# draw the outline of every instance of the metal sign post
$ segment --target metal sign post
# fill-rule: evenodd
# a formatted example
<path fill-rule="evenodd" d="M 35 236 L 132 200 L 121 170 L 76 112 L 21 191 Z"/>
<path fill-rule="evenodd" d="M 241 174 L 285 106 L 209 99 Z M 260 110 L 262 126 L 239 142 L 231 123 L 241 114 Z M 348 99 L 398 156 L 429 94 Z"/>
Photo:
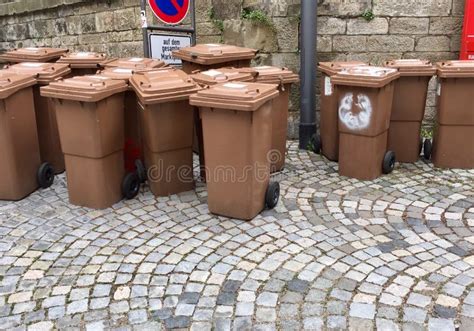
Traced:
<path fill-rule="evenodd" d="M 140 0 L 141 6 L 141 18 L 143 35 L 144 51 L 145 57 L 153 57 L 161 59 L 170 64 L 175 65 L 179 65 L 180 61 L 172 58 L 170 55 L 172 49 L 194 45 L 196 44 L 196 25 L 195 4 L 195 0 L 190 0 L 190 6 L 189 10 L 191 14 L 191 27 L 183 27 L 170 24 L 162 25 L 148 25 L 146 11 L 147 13 L 148 0 Z M 176 3 L 175 1 L 171 1 L 171 3 Z"/>

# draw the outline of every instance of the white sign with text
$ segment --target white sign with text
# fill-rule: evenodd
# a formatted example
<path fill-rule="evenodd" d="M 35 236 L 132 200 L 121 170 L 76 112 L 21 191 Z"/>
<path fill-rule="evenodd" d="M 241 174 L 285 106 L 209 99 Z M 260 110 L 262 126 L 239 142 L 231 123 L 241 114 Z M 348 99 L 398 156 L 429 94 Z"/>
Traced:
<path fill-rule="evenodd" d="M 182 48 L 191 46 L 191 36 L 179 35 L 150 34 L 150 40 L 151 56 L 152 58 L 161 60 L 170 65 L 180 65 L 183 63 L 180 59 L 173 57 L 172 52 L 178 50 Z"/>

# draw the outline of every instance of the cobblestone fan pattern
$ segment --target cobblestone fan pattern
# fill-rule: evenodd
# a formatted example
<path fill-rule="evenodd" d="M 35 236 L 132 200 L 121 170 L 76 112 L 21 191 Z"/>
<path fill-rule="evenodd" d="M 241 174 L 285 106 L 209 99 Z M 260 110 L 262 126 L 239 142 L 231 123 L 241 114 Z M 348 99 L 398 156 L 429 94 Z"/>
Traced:
<path fill-rule="evenodd" d="M 474 330 L 474 171 L 439 171 L 422 162 L 412 165 L 400 165 L 393 174 L 371 182 L 363 182 L 338 177 L 336 163 L 330 163 L 316 155 L 298 151 L 296 143 L 291 143 L 287 168 L 279 177 L 282 187 L 282 198 L 277 208 L 247 222 L 212 216 L 207 210 L 205 185 L 198 185 L 196 191 L 156 200 L 147 190 L 136 200 L 121 203 L 106 211 L 93 211 L 68 205 L 64 176 L 49 190 L 41 191 L 20 202 L 0 202 L 0 328 L 12 330 L 103 330 L 158 330 L 178 328 L 196 330 L 346 330 L 430 330 L 449 331 L 460 325 L 462 330 Z"/>
<path fill-rule="evenodd" d="M 350 0 L 318 0 L 318 61 L 349 60 L 363 60 L 377 65 L 394 58 L 419 58 L 441 61 L 458 58 L 459 54 L 465 0 Z M 135 56 L 143 53 L 142 32 L 140 28 L 140 9 L 138 0 L 114 0 L 100 1 L 78 0 L 51 0 L 45 1 L 17 0 L 11 3 L 0 0 L 0 26 L 5 27 L 0 30 L 0 49 L 38 45 L 49 45 L 83 51 L 90 50 L 104 52 L 116 57 Z M 254 64 L 261 64 L 287 67 L 295 71 L 299 71 L 300 49 L 299 39 L 301 10 L 299 0 L 196 0 L 196 7 L 198 43 L 209 43 L 222 42 L 255 48 L 260 51 Z M 299 88 L 294 86 L 291 93 L 290 116 L 288 132 L 291 138 L 298 138 L 299 106 Z M 436 85 L 433 80 L 430 87 L 425 124 L 431 124 L 434 119 Z M 368 21 L 362 17 L 364 13 L 374 15 L 373 20 Z M 153 22 L 153 15 L 148 10 L 149 22 Z"/>

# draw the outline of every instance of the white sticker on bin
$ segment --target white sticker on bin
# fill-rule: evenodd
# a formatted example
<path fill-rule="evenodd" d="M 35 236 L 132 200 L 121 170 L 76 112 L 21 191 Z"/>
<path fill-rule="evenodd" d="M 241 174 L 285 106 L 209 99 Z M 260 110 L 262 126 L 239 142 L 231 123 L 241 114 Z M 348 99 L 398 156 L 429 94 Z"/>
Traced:
<path fill-rule="evenodd" d="M 206 46 L 213 47 L 219 47 L 222 45 L 216 44 L 206 44 Z"/>
<path fill-rule="evenodd" d="M 32 63 L 26 62 L 24 63 L 20 63 L 21 66 L 26 67 L 36 68 L 44 66 L 43 65 L 43 63 Z"/>
<path fill-rule="evenodd" d="M 215 70 L 210 70 L 208 71 L 202 72 L 202 74 L 212 77 L 214 77 L 218 76 L 222 74 L 222 72 Z"/>
<path fill-rule="evenodd" d="M 82 57 L 86 57 L 92 55 L 90 52 L 79 52 L 75 54 L 77 55 L 75 56 Z"/>
<path fill-rule="evenodd" d="M 441 96 L 442 85 L 440 80 L 438 80 L 437 85 L 437 95 L 440 96 Z"/>
<path fill-rule="evenodd" d="M 243 84 L 229 83 L 225 83 L 227 84 L 222 85 L 227 88 L 238 89 L 242 89 L 247 87 L 248 86 Z"/>
<path fill-rule="evenodd" d="M 130 58 L 129 61 L 132 62 L 139 62 L 143 61 L 143 58 L 133 57 L 135 58 Z"/>
<path fill-rule="evenodd" d="M 332 87 L 331 78 L 329 77 L 325 77 L 325 81 L 324 92 L 325 96 L 331 96 L 333 94 Z"/>
<path fill-rule="evenodd" d="M 270 66 L 257 66 L 259 67 L 255 67 L 255 69 L 260 70 L 265 70 L 273 68 Z"/>
<path fill-rule="evenodd" d="M 114 69 L 113 72 L 118 73 L 124 73 L 129 74 L 133 73 L 133 70 L 132 69 L 128 69 L 118 68 L 119 69 Z"/>
<path fill-rule="evenodd" d="M 23 49 L 26 49 L 24 50 L 31 51 L 36 51 L 40 49 L 37 47 L 28 47 Z"/>

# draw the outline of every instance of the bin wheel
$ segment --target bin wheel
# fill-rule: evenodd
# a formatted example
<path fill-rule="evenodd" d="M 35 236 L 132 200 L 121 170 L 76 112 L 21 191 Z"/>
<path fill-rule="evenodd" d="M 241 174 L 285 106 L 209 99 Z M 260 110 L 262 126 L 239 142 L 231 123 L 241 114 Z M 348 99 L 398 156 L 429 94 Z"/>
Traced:
<path fill-rule="evenodd" d="M 267 190 L 265 199 L 266 205 L 268 209 L 272 209 L 275 208 L 278 203 L 280 195 L 280 186 L 278 182 L 271 182 Z"/>
<path fill-rule="evenodd" d="M 430 139 L 426 139 L 424 142 L 424 147 L 423 155 L 425 160 L 430 160 L 432 155 L 432 143 Z"/>
<path fill-rule="evenodd" d="M 147 178 L 147 172 L 145 167 L 142 161 L 138 159 L 135 161 L 136 173 L 137 175 L 141 183 L 142 183 L 146 182 Z"/>
<path fill-rule="evenodd" d="M 385 174 L 389 174 L 394 170 L 396 161 L 396 156 L 394 152 L 392 151 L 387 151 L 384 157 L 383 163 L 383 167 L 382 167 L 384 175 Z"/>
<path fill-rule="evenodd" d="M 140 181 L 137 174 L 135 173 L 128 173 L 124 178 L 122 184 L 122 192 L 125 199 L 129 200 L 134 198 L 138 195 L 140 188 Z"/>
<path fill-rule="evenodd" d="M 315 133 L 316 134 L 313 134 L 310 140 L 311 148 L 313 152 L 317 154 L 321 154 L 321 150 L 322 146 L 321 139 L 320 135 Z"/>
<path fill-rule="evenodd" d="M 55 176 L 55 172 L 53 167 L 48 163 L 44 163 L 39 167 L 37 175 L 37 180 L 40 187 L 41 188 L 45 189 L 51 187 L 54 181 Z"/>

